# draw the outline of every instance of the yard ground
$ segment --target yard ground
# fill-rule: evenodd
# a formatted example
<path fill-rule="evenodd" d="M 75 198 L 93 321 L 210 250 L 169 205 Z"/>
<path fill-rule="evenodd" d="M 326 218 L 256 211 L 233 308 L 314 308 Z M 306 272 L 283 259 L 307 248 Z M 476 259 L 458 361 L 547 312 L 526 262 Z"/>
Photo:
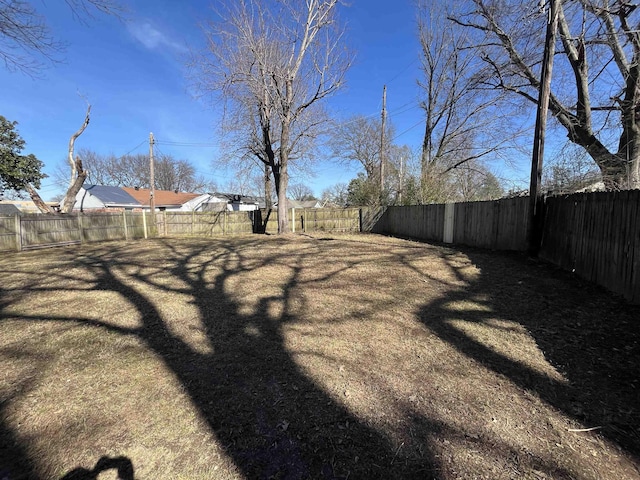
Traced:
<path fill-rule="evenodd" d="M 518 256 L 443 247 L 372 235 L 311 237 L 290 235 L 107 243 L 0 255 L 0 479 L 114 479 L 118 467 L 122 479 L 392 479 L 640 479 L 640 309 L 557 270 Z"/>

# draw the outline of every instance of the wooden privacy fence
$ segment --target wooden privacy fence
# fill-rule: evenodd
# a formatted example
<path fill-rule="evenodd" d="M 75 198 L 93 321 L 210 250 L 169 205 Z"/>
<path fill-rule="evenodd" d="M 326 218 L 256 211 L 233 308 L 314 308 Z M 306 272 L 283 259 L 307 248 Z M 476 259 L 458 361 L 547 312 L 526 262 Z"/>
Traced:
<path fill-rule="evenodd" d="M 253 232 L 253 226 L 254 212 L 247 211 L 237 212 L 226 211 L 214 212 L 193 212 L 165 211 L 156 214 L 158 233 L 165 236 L 193 236 L 232 235 Z"/>
<path fill-rule="evenodd" d="M 523 251 L 527 246 L 528 197 L 491 201 L 397 207 L 389 207 L 382 216 L 379 228 L 385 233 L 432 241 L 451 243 L 494 249 Z"/>
<path fill-rule="evenodd" d="M 257 218 L 255 211 L 188 212 L 162 212 L 157 214 L 157 222 L 159 235 L 177 236 L 182 235 L 230 235 L 251 233 L 257 231 L 255 222 L 265 218 L 268 213 L 263 209 Z M 361 228 L 361 208 L 347 208 L 343 209 L 289 209 L 288 214 L 291 232 L 309 232 L 316 231 L 339 232 L 359 232 Z M 276 209 L 272 209 L 266 228 L 267 233 L 277 233 L 278 227 L 278 217 Z"/>
<path fill-rule="evenodd" d="M 539 257 L 568 270 L 574 272 L 581 277 L 621 294 L 634 303 L 640 303 L 640 190 L 617 192 L 602 192 L 547 198 L 545 207 L 543 237 Z"/>
<path fill-rule="evenodd" d="M 620 192 L 604 192 L 577 194 L 561 197 L 547 197 L 543 211 L 543 233 L 540 257 L 623 296 L 634 303 L 640 303 L 640 190 Z M 388 207 L 373 231 L 426 240 L 503 250 L 526 251 L 529 208 L 529 197 L 522 197 L 497 201 L 403 207 Z"/>
<path fill-rule="evenodd" d="M 143 212 L 85 213 L 66 215 L 48 215 L 36 214 L 30 215 L 0 216 L 0 250 L 19 250 L 113 240 L 146 238 L 150 236 L 201 236 L 246 234 L 253 232 L 256 215 L 254 211 L 233 212 L 229 211 L 215 212 L 172 212 L 162 211 L 155 214 L 155 226 L 151 220 L 151 214 Z M 326 231 L 326 232 L 360 232 L 362 218 L 368 219 L 370 224 L 381 211 L 346 207 L 346 209 L 290 209 L 289 216 L 292 231 L 299 232 Z M 267 227 L 267 233 L 277 233 L 277 211 L 272 211 Z"/>
<path fill-rule="evenodd" d="M 47 215 L 37 214 L 6 216 L 0 217 L 0 250 L 23 250 L 101 241 L 124 239 L 145 238 L 149 233 L 147 226 L 147 219 L 149 215 L 142 212 L 116 212 L 114 213 L 101 213 L 62 215 Z"/>

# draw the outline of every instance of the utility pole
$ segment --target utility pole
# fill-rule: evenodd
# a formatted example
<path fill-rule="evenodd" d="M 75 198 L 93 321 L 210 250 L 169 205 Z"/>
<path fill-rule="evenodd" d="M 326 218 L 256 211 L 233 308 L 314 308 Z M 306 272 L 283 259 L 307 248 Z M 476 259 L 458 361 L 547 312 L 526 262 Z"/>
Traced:
<path fill-rule="evenodd" d="M 155 226 L 155 184 L 154 161 L 154 154 L 153 150 L 154 140 L 153 133 L 149 133 L 149 152 L 150 174 L 150 200 L 149 200 L 152 222 Z"/>
<path fill-rule="evenodd" d="M 547 27 L 541 74 L 532 159 L 530 190 L 529 235 L 529 255 L 537 256 L 541 241 L 542 194 L 540 186 L 542 173 L 546 124 L 550 93 L 553 63 L 555 48 L 555 40 L 558 22 L 558 0 L 548 0 L 549 6 Z"/>
<path fill-rule="evenodd" d="M 402 204 L 403 184 L 404 171 L 404 159 L 402 155 L 400 157 L 400 172 L 399 181 L 398 198 L 398 202 L 401 206 Z"/>
<path fill-rule="evenodd" d="M 380 181 L 381 197 L 384 191 L 385 160 L 385 139 L 386 117 L 387 114 L 386 109 L 386 84 L 383 87 L 382 109 L 381 116 L 381 131 L 380 154 Z"/>

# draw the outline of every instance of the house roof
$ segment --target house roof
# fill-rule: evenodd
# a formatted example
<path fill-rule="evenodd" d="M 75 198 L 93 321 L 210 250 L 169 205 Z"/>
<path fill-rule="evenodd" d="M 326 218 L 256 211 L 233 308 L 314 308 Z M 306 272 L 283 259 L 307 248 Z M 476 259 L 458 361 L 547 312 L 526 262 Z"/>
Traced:
<path fill-rule="evenodd" d="M 218 192 L 214 192 L 210 194 L 217 198 L 225 199 L 230 202 L 238 203 L 253 204 L 259 203 L 259 197 L 249 196 L 245 195 L 228 193 Z"/>
<path fill-rule="evenodd" d="M 96 197 L 106 205 L 116 205 L 139 206 L 141 202 L 139 202 L 120 187 L 84 184 L 83 188 L 92 195 Z"/>
<path fill-rule="evenodd" d="M 200 196 L 200 194 L 192 193 L 161 190 L 154 190 L 155 206 L 157 207 L 176 206 L 180 206 Z M 132 197 L 140 204 L 144 206 L 149 206 L 150 198 L 150 190 L 148 189 L 126 187 L 122 187 L 123 190 Z"/>
<path fill-rule="evenodd" d="M 15 205 L 11 203 L 0 203 L 0 215 L 11 215 L 20 214 L 21 210 Z"/>
<path fill-rule="evenodd" d="M 0 202 L 1 205 L 13 205 L 18 209 L 20 213 L 40 213 L 39 209 L 31 199 L 24 199 L 20 200 L 4 200 Z M 44 202 L 50 207 L 54 208 L 59 206 L 59 202 Z M 11 210 L 11 207 L 6 207 L 8 211 Z M 10 214 L 13 215 L 15 212 L 12 211 Z"/>
<path fill-rule="evenodd" d="M 301 208 L 299 209 L 308 208 L 321 208 L 321 203 L 317 200 L 308 200 L 302 201 L 291 199 L 287 199 L 287 204 L 288 208 Z"/>

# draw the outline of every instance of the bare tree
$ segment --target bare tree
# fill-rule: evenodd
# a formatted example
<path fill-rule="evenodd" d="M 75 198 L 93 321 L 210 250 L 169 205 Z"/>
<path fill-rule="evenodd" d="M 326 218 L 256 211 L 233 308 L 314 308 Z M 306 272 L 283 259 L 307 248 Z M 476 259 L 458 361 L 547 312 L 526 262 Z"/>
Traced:
<path fill-rule="evenodd" d="M 289 228 L 286 205 L 286 193 L 288 182 L 290 161 L 300 161 L 309 151 L 309 147 L 321 132 L 328 119 L 322 107 L 322 100 L 337 91 L 344 84 L 344 76 L 352 61 L 342 42 L 344 33 L 335 16 L 340 0 L 240 0 L 221 4 L 217 12 L 218 21 L 210 22 L 206 31 L 208 42 L 207 52 L 194 58 L 195 75 L 201 91 L 221 98 L 226 108 L 225 128 L 236 135 L 239 158 L 246 160 L 251 156 L 266 165 L 273 176 L 278 199 L 278 233 L 286 233 Z"/>
<path fill-rule="evenodd" d="M 328 206 L 332 205 L 342 207 L 346 206 L 347 202 L 348 192 L 348 185 L 345 183 L 338 183 L 328 187 L 323 190 L 321 195 L 321 199 L 323 206 Z"/>
<path fill-rule="evenodd" d="M 302 201 L 309 200 L 314 200 L 316 199 L 310 187 L 302 183 L 295 183 L 290 185 L 289 190 L 289 196 L 294 200 Z"/>
<path fill-rule="evenodd" d="M 359 193 L 355 197 L 362 198 L 367 197 L 367 201 L 377 204 L 387 204 L 390 190 L 388 181 L 384 193 L 381 189 L 380 175 L 381 169 L 381 138 L 384 138 L 384 157 L 388 159 L 392 156 L 393 144 L 393 138 L 395 134 L 395 129 L 390 121 L 386 122 L 384 136 L 381 135 L 382 124 L 381 119 L 359 115 L 355 115 L 333 129 L 328 142 L 331 151 L 332 157 L 347 164 L 360 164 L 364 169 L 365 178 L 357 177 L 354 184 L 356 189 Z M 388 165 L 389 160 L 387 160 L 385 179 L 391 177 L 392 166 Z M 360 193 L 367 191 L 365 195 Z"/>
<path fill-rule="evenodd" d="M 329 142 L 332 156 L 341 161 L 352 163 L 359 163 L 363 167 L 368 178 L 372 179 L 379 178 L 380 166 L 380 159 L 381 119 L 377 117 L 373 118 L 361 115 L 356 115 L 339 124 L 332 133 Z M 385 136 L 385 147 L 388 153 L 394 134 L 394 129 L 391 122 L 387 122 Z"/>
<path fill-rule="evenodd" d="M 544 191 L 556 194 L 563 194 L 572 193 L 581 190 L 591 191 L 601 189 L 603 186 L 602 177 L 599 170 L 590 157 L 586 155 L 584 149 L 574 144 L 568 144 L 550 159 L 546 164 L 544 172 L 542 187 Z"/>
<path fill-rule="evenodd" d="M 77 155 L 74 159 L 74 152 L 75 142 L 79 136 L 83 133 L 89 124 L 90 118 L 91 105 L 88 103 L 85 118 L 80 128 L 70 138 L 68 149 L 68 160 L 71 172 L 68 187 L 65 195 L 60 205 L 61 213 L 71 213 L 75 204 L 77 194 L 80 190 L 88 174 L 84 169 L 81 158 Z"/>
<path fill-rule="evenodd" d="M 501 198 L 504 194 L 504 189 L 499 179 L 484 165 L 480 162 L 476 161 L 469 161 L 452 171 L 448 178 L 452 195 L 450 201 L 459 202 L 494 200 Z"/>
<path fill-rule="evenodd" d="M 443 190 L 443 176 L 468 162 L 476 161 L 496 152 L 505 146 L 508 135 L 504 128 L 497 128 L 504 120 L 499 108 L 501 91 L 488 91 L 482 89 L 483 74 L 486 67 L 478 56 L 476 50 L 468 47 L 464 29 L 454 22 L 447 20 L 447 9 L 457 10 L 459 2 L 447 3 L 422 0 L 418 3 L 418 27 L 420 40 L 423 78 L 418 82 L 423 94 L 421 105 L 425 113 L 425 129 L 422 146 L 421 167 L 422 202 L 441 201 L 446 194 Z"/>
<path fill-rule="evenodd" d="M 4 63 L 7 69 L 13 71 L 17 70 L 32 75 L 38 72 L 43 66 L 43 59 L 48 62 L 56 61 L 64 48 L 64 44 L 56 39 L 48 27 L 44 18 L 40 16 L 30 2 L 23 0 L 0 0 L 0 58 Z M 90 17 L 95 12 L 119 16 L 124 12 L 123 6 L 113 0 L 64 0 L 79 21 Z"/>
<path fill-rule="evenodd" d="M 558 17 L 558 45 L 554 65 L 554 79 L 550 96 L 549 109 L 557 122 L 566 132 L 570 141 L 584 148 L 601 170 L 607 189 L 640 188 L 640 117 L 637 113 L 640 108 L 640 11 L 628 0 L 578 0 L 571 2 L 560 2 Z M 541 9 L 532 8 L 531 2 L 505 2 L 498 0 L 472 0 L 469 10 L 450 17 L 458 24 L 479 35 L 472 44 L 482 47 L 482 59 L 492 74 L 484 79 L 484 87 L 509 92 L 531 104 L 537 103 L 544 26 L 547 14 Z"/>

